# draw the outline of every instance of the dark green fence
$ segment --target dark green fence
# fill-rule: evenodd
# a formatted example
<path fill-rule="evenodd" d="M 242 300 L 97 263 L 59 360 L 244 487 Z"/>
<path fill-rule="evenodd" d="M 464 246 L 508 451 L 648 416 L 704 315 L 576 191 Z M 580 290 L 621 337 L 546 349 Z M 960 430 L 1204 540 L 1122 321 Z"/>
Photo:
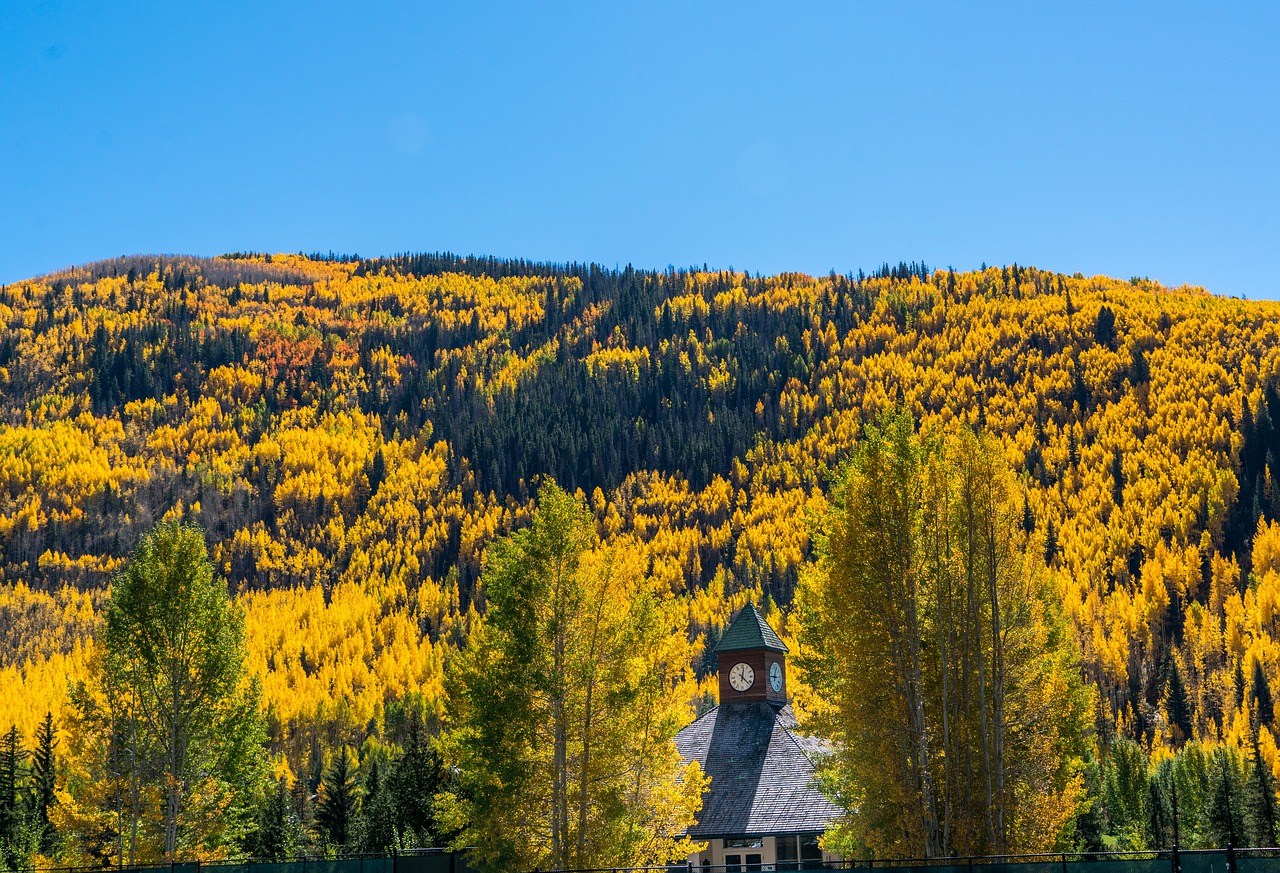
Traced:
<path fill-rule="evenodd" d="M 1194 850 L 1074 854 L 1066 853 L 991 857 L 881 860 L 852 860 L 837 862 L 789 862 L 769 864 L 715 866 L 703 865 L 692 867 L 682 864 L 659 867 L 618 867 L 568 871 L 547 871 L 547 873 L 771 873 L 777 871 L 828 870 L 852 873 L 1280 873 L 1280 849 L 1216 850 Z"/>
<path fill-rule="evenodd" d="M 333 858 L 301 858 L 285 861 L 247 860 L 236 861 L 186 862 L 159 865 L 117 866 L 98 868 L 78 868 L 66 867 L 44 868 L 30 873 L 169 873 L 477 873 L 468 863 L 466 853 L 443 850 L 414 850 L 389 854 L 375 854 L 344 856 Z"/>
<path fill-rule="evenodd" d="M 618 867 L 571 871 L 543 871 L 547 873 L 771 873 L 777 871 L 822 869 L 848 871 L 852 873 L 1280 873 L 1280 849 L 1243 849 L 1006 856 L 994 858 L 955 858 L 892 860 L 853 860 L 835 863 L 791 862 L 774 865 L 696 866 L 675 864 L 664 867 Z M 330 858 L 302 858 L 286 861 L 258 861 L 180 862 L 171 864 L 125 867 L 87 868 L 43 868 L 29 873 L 247 873 L 479 873 L 468 861 L 467 853 L 444 850 L 417 850 L 385 855 L 365 855 Z"/>

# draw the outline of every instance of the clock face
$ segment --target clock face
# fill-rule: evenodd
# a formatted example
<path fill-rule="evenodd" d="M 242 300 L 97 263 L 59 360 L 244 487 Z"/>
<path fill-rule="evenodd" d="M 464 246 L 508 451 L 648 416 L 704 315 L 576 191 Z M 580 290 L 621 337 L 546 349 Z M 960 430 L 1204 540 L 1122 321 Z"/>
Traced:
<path fill-rule="evenodd" d="M 780 663 L 775 662 L 770 665 L 769 675 L 770 683 L 774 692 L 781 692 L 783 681 L 783 673 Z"/>
<path fill-rule="evenodd" d="M 752 667 L 745 663 L 738 663 L 731 670 L 729 676 L 729 681 L 732 688 L 740 692 L 743 692 L 751 688 L 754 682 L 754 671 Z"/>

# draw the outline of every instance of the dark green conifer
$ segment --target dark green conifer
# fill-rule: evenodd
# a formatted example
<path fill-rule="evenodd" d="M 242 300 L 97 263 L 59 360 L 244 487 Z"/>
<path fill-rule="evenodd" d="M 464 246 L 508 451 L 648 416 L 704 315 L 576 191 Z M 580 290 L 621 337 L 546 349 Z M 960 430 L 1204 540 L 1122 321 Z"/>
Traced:
<path fill-rule="evenodd" d="M 389 788 L 396 811 L 398 826 L 403 838 L 415 846 L 428 847 L 441 842 L 434 811 L 434 796 L 445 788 L 445 768 L 433 745 L 421 709 L 414 706 L 407 711 L 401 754 L 389 779 Z"/>
<path fill-rule="evenodd" d="M 1210 770 L 1210 785 L 1205 812 L 1205 837 L 1210 847 L 1225 848 L 1229 846 L 1238 847 L 1243 831 L 1240 806 L 1240 779 L 1237 767 L 1227 749 L 1220 747 L 1213 755 L 1213 764 Z"/>
<path fill-rule="evenodd" d="M 1163 849 L 1172 843 L 1172 814 L 1164 791 L 1156 774 L 1153 773 L 1148 782 L 1148 794 L 1146 806 L 1146 839 L 1148 848 Z"/>
<path fill-rule="evenodd" d="M 323 777 L 320 788 L 320 798 L 316 816 L 316 827 L 328 848 L 341 853 L 351 849 L 356 838 L 355 827 L 360 810 L 358 787 L 353 780 L 347 751 L 344 746 Z"/>
<path fill-rule="evenodd" d="M 1108 305 L 1103 305 L 1100 309 L 1096 318 L 1094 329 L 1095 340 L 1098 345 L 1109 347 L 1114 349 L 1117 337 L 1116 326 L 1116 317 L 1114 312 Z"/>
<path fill-rule="evenodd" d="M 56 802 L 56 730 L 51 712 L 47 714 L 37 728 L 35 736 L 35 748 L 31 755 L 30 776 L 30 793 L 31 821 L 36 833 L 39 851 L 46 856 L 53 855 L 57 846 L 57 832 L 50 819 L 50 810 Z"/>
<path fill-rule="evenodd" d="M 282 776 L 266 794 L 256 816 L 256 828 L 247 847 L 252 857 L 267 860 L 279 861 L 296 856 L 301 848 L 299 820 L 294 810 L 287 781 Z"/>
<path fill-rule="evenodd" d="M 400 843 L 397 825 L 397 812 L 387 779 L 381 775 L 388 769 L 380 766 L 376 758 L 370 762 L 368 773 L 364 782 L 364 800 L 361 818 L 360 841 L 363 851 L 384 852 L 396 848 Z"/>
<path fill-rule="evenodd" d="M 1166 659 L 1166 707 L 1170 725 L 1173 729 L 1175 747 L 1179 748 L 1192 737 L 1192 728 L 1191 709 L 1185 685 L 1182 678 L 1176 657 L 1169 655 Z"/>
<path fill-rule="evenodd" d="M 1251 706 L 1258 723 L 1262 725 L 1271 725 L 1274 715 L 1274 706 L 1269 684 L 1260 660 L 1255 659 L 1251 686 L 1249 694 Z"/>
<path fill-rule="evenodd" d="M 1254 728 L 1249 775 L 1245 790 L 1245 820 L 1251 845 L 1270 848 L 1277 846 L 1277 816 L 1274 780 L 1271 771 L 1260 751 L 1259 731 Z"/>
<path fill-rule="evenodd" d="M 25 862 L 24 818 L 21 791 L 23 761 L 25 757 L 20 734 L 15 725 L 0 738 L 0 869 L 18 869 Z"/>
<path fill-rule="evenodd" d="M 1051 565 L 1056 557 L 1057 551 L 1057 533 L 1052 519 L 1050 519 L 1046 527 L 1045 548 L 1045 561 L 1046 565 Z"/>

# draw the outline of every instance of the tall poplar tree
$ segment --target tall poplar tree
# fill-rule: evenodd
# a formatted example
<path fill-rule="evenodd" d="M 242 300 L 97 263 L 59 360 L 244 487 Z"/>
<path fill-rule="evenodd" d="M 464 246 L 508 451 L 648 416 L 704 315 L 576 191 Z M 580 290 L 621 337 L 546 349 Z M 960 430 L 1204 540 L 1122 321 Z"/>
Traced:
<path fill-rule="evenodd" d="M 100 810 L 71 813 L 97 819 L 99 825 L 77 828 L 90 841 L 114 837 L 115 852 L 102 845 L 81 847 L 91 857 L 115 856 L 126 862 L 194 855 L 236 844 L 252 821 L 253 801 L 262 780 L 262 729 L 257 686 L 244 669 L 243 616 L 231 603 L 224 584 L 214 577 L 201 530 L 178 522 L 163 522 L 141 539 L 124 568 L 113 578 L 104 626 L 88 679 L 73 688 L 73 744 L 86 766 L 68 778 L 77 802 Z M 117 819 L 110 835 L 102 831 L 102 806 Z"/>
<path fill-rule="evenodd" d="M 827 704 L 818 708 L 809 727 L 837 742 L 827 766 L 829 783 L 853 814 L 832 835 L 848 852 L 861 845 L 882 856 L 930 856 L 1043 850 L 1051 847 L 1075 811 L 1084 789 L 1075 770 L 1090 702 L 1074 667 L 1063 618 L 1055 610 L 1043 563 L 1043 545 L 1023 527 L 1023 494 L 994 439 L 960 427 L 917 434 L 908 412 L 889 413 L 868 429 L 843 477 L 821 541 L 819 572 L 806 579 L 799 596 L 801 666 Z"/>
<path fill-rule="evenodd" d="M 447 679 L 449 728 L 440 742 L 447 762 L 456 769 L 457 788 L 440 796 L 438 815 L 459 832 L 454 845 L 478 847 L 478 860 L 498 868 L 578 868 L 663 863 L 687 856 L 692 846 L 682 835 L 698 810 L 705 781 L 696 764 L 683 766 L 672 739 L 691 713 L 679 689 L 691 673 L 692 652 L 682 609 L 647 576 L 640 552 L 626 543 L 600 546 L 587 507 L 551 482 L 541 487 L 531 527 L 489 546 L 482 586 L 488 604 L 464 651 L 454 659 Z"/>

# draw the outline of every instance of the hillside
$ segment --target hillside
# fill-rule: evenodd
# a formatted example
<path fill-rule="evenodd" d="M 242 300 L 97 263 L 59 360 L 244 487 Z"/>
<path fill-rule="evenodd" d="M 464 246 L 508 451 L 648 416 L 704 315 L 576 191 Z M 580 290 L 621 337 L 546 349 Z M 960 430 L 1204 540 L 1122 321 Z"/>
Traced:
<path fill-rule="evenodd" d="M 1175 658 L 1186 681 L 1197 736 L 1239 738 L 1237 676 L 1259 661 L 1273 686 L 1280 678 L 1280 510 L 1277 369 L 1280 364 L 1280 304 L 1222 298 L 1194 289 L 1008 267 L 958 274 L 905 264 L 870 277 L 692 271 L 649 272 L 427 255 L 371 260 L 314 256 L 138 257 L 108 261 L 0 289 L 0 727 L 15 723 L 27 736 L 81 667 L 106 582 L 139 535 L 163 516 L 185 516 L 205 527 L 215 562 L 247 609 L 251 665 L 262 677 L 272 739 L 299 764 L 318 743 L 360 738 L 386 701 L 415 688 L 438 702 L 443 664 L 474 608 L 483 543 L 526 520 L 540 475 L 587 494 L 602 530 L 634 532 L 647 546 L 654 572 L 686 597 L 694 629 L 713 642 L 733 607 L 763 597 L 780 623 L 811 549 L 809 526 L 865 421 L 901 402 L 920 418 L 965 419 L 997 433 L 1028 486 L 1024 524 L 1040 529 L 1090 678 L 1101 692 L 1100 722 L 1159 745 L 1168 737 L 1163 678 Z"/>

